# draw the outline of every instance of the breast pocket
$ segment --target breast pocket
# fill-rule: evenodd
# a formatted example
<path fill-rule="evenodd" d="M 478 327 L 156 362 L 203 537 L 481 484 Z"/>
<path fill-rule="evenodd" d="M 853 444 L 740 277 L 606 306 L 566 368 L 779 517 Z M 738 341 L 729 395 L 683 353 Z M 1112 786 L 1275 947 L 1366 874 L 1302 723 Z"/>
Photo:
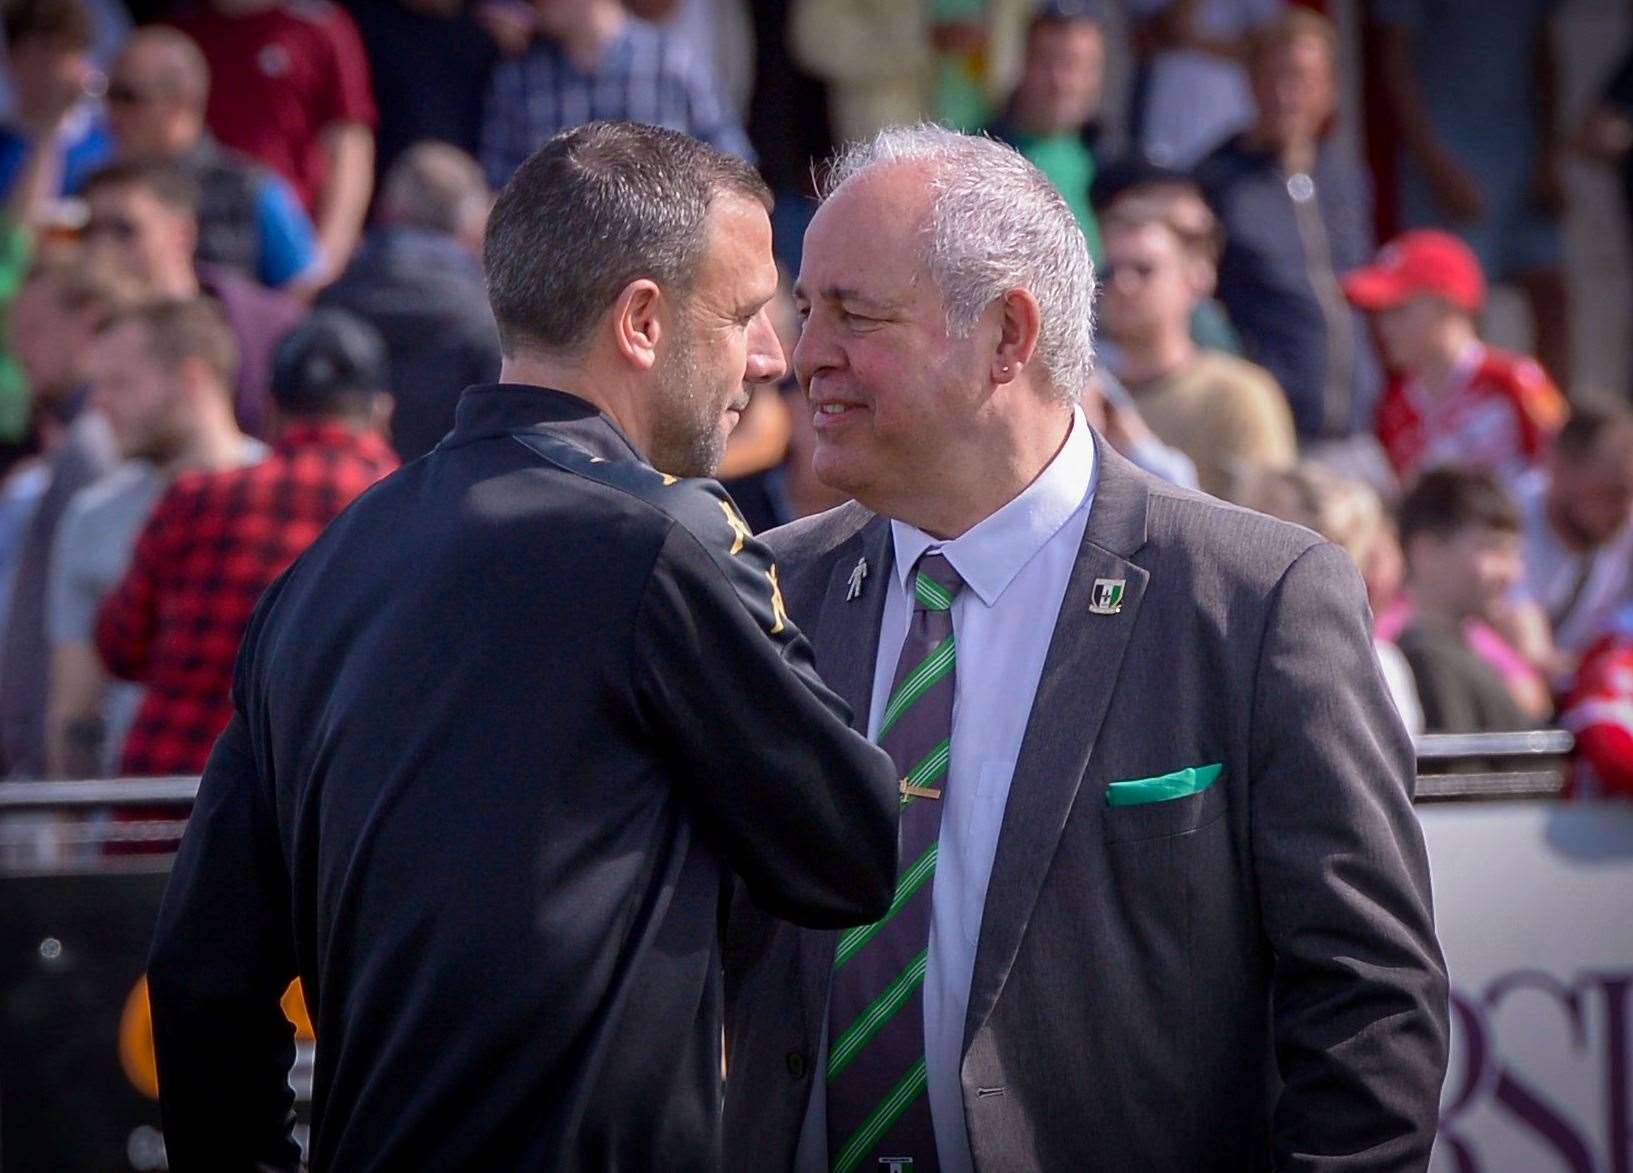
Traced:
<path fill-rule="evenodd" d="M 1135 842 L 1188 834 L 1207 827 L 1224 815 L 1228 776 L 1223 774 L 1200 792 L 1177 798 L 1126 806 L 1108 807 L 1103 814 L 1104 837 L 1107 842 Z"/>

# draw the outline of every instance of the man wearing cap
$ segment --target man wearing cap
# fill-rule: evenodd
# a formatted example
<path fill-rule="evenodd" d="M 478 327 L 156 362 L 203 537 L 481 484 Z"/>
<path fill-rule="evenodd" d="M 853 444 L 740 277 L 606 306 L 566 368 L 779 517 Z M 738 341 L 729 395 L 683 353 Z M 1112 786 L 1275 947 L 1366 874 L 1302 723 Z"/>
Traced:
<path fill-rule="evenodd" d="M 384 380 L 384 346 L 370 326 L 341 310 L 317 312 L 285 340 L 275 354 L 274 397 L 280 428 L 271 456 L 246 468 L 181 476 L 161 500 L 140 537 L 130 567 L 97 614 L 97 649 L 114 675 L 147 685 L 147 692 L 126 740 L 119 770 L 125 776 L 196 774 L 204 769 L 213 743 L 232 717 L 232 665 L 243 632 L 261 592 L 298 557 L 337 513 L 398 463 L 380 433 L 391 407 Z"/>
<path fill-rule="evenodd" d="M 1349 273 L 1342 284 L 1350 302 L 1371 315 L 1392 372 L 1375 419 L 1379 438 L 1398 476 L 1408 484 L 1429 468 L 1445 465 L 1488 471 L 1509 483 L 1539 462 L 1568 413 L 1563 397 L 1537 362 L 1484 345 L 1474 322 L 1484 300 L 1485 279 L 1473 252 L 1458 238 L 1434 229 L 1406 233 L 1385 247 L 1372 265 Z"/>

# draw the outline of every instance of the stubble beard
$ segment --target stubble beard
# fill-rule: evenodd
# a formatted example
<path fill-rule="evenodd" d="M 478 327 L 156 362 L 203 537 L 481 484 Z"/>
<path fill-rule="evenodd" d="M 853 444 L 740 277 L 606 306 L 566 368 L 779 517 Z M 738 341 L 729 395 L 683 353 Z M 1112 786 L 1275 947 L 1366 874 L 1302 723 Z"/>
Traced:
<path fill-rule="evenodd" d="M 650 457 L 653 467 L 678 477 L 711 477 L 724 456 L 726 437 L 720 425 L 724 404 L 715 402 L 712 390 L 702 379 L 693 338 L 687 336 L 677 339 L 675 347 L 665 362 L 659 381 L 660 408 L 654 420 Z"/>

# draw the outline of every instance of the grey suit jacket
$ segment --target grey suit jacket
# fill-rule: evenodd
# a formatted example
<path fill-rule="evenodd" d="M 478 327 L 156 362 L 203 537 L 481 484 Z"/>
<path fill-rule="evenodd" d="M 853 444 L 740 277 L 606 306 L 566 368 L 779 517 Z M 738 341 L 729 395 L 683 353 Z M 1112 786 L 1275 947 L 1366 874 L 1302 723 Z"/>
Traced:
<path fill-rule="evenodd" d="M 1167 486 L 1137 470 L 1097 438 L 1099 484 L 1031 713 L 1002 825 L 974 965 L 961 1074 L 971 1148 L 980 1170 L 1423 1169 L 1429 1157 L 1448 1048 L 1447 978 L 1433 927 L 1424 842 L 1412 809 L 1413 753 L 1376 665 L 1363 586 L 1345 553 L 1305 530 Z M 724 1133 L 728 1168 L 789 1168 L 816 1071 L 836 934 L 799 929 L 735 900 L 726 958 L 729 1070 Z M 888 523 L 853 503 L 770 533 L 788 610 L 813 641 L 821 674 L 866 722 L 891 548 Z M 1111 808 L 1108 784 L 1222 762 L 1217 782 L 1185 798 Z M 1122 579 L 1127 589 L 1116 615 L 1089 611 L 1096 579 Z M 849 572 L 864 554 L 872 567 L 860 599 L 846 602 Z"/>

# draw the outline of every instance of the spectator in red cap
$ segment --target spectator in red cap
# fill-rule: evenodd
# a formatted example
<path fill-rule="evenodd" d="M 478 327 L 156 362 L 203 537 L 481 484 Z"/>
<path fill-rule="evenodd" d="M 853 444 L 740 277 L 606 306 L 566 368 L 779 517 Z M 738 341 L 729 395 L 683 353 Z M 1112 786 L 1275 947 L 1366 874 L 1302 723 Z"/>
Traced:
<path fill-rule="evenodd" d="M 1405 233 L 1385 247 L 1372 265 L 1352 272 L 1342 282 L 1350 302 L 1370 313 L 1392 374 L 1377 412 L 1378 436 L 1398 474 L 1408 484 L 1429 468 L 1445 465 L 1487 471 L 1509 483 L 1538 462 L 1568 413 L 1564 398 L 1537 362 L 1484 345 L 1474 321 L 1484 301 L 1485 283 L 1479 263 L 1467 245 L 1450 234 L 1430 229 Z"/>

